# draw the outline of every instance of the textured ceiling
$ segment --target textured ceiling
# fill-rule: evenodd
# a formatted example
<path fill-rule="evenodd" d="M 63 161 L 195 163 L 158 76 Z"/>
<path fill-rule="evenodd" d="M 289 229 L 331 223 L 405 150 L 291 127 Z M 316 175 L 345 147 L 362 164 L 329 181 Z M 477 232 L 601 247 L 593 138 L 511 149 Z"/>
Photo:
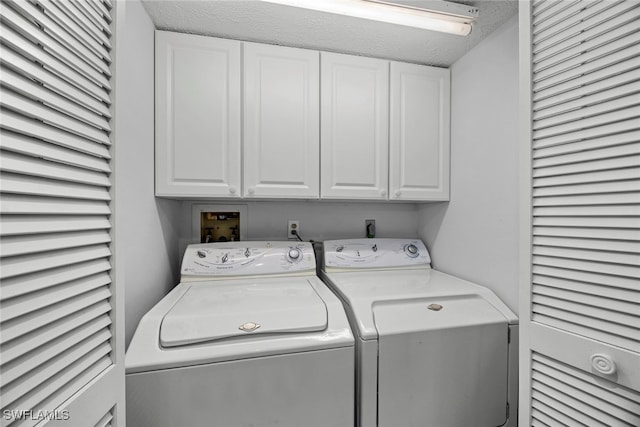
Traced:
<path fill-rule="evenodd" d="M 282 45 L 375 57 L 415 63 L 448 67 L 517 12 L 517 0 L 504 0 L 456 1 L 479 8 L 479 16 L 470 35 L 465 37 L 336 15 L 253 0 L 205 0 L 195 1 L 173 0 L 143 0 L 144 5 L 157 29 Z M 430 0 L 415 0 L 416 5 L 427 6 Z"/>

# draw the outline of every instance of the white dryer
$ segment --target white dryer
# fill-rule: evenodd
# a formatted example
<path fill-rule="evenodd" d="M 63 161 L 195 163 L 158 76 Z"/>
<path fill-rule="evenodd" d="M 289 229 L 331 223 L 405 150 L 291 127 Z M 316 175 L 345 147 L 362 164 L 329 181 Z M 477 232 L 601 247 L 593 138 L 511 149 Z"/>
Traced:
<path fill-rule="evenodd" d="M 317 277 L 314 252 L 310 243 L 266 242 L 229 242 L 188 246 L 183 259 L 181 282 L 141 319 L 126 355 L 127 422 L 131 427 L 288 426 L 354 426 L 354 341 L 342 303 Z"/>
<path fill-rule="evenodd" d="M 429 253 L 423 243 L 416 239 L 353 239 L 325 241 L 321 277 L 343 299 L 356 339 L 356 378 L 357 425 L 363 427 L 491 427 L 517 424 L 517 317 L 496 295 L 486 288 L 431 269 Z"/>

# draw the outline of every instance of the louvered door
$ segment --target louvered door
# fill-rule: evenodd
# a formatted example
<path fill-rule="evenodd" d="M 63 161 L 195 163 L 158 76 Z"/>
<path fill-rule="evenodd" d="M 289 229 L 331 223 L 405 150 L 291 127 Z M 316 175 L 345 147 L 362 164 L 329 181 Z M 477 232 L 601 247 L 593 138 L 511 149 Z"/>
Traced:
<path fill-rule="evenodd" d="M 523 174 L 523 247 L 521 381 L 520 425 L 553 426 L 640 426 L 640 44 L 640 3 L 636 1 L 573 1 L 535 0 L 521 4 L 520 19 L 523 89 L 522 120 Z"/>
<path fill-rule="evenodd" d="M 110 217 L 111 71 L 112 1 L 41 0 L 1 1 L 0 68 L 1 217 L 0 314 L 0 401 L 2 408 L 0 426 L 40 426 L 47 420 L 67 426 L 104 426 L 112 424 L 123 389 L 123 370 L 118 367 L 114 336 L 113 286 L 110 274 Z"/>

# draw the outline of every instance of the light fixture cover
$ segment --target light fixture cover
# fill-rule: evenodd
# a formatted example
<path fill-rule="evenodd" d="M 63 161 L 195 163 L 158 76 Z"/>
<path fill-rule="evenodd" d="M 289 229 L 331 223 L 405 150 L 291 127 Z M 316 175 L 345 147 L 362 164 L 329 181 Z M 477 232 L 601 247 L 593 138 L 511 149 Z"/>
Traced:
<path fill-rule="evenodd" d="M 410 2 L 401 0 L 395 2 L 380 0 L 261 0 L 266 2 L 347 16 L 381 22 L 466 36 L 471 32 L 472 22 L 477 19 L 478 13 L 477 8 L 439 0 L 435 0 Z M 429 5 L 429 9 L 423 7 L 425 3 Z M 411 3 L 416 3 L 418 7 L 414 7 Z"/>

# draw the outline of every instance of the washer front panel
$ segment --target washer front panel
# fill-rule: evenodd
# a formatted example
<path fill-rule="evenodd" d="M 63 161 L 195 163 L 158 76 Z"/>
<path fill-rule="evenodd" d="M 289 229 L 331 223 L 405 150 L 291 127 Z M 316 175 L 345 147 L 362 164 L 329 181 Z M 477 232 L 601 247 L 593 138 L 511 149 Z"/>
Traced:
<path fill-rule="evenodd" d="M 300 273 L 315 273 L 315 255 L 311 244 L 306 242 L 225 242 L 221 243 L 197 244 L 188 246 L 183 259 L 181 272 L 183 279 L 188 278 L 200 280 L 205 280 L 218 277 L 266 275 Z"/>
<path fill-rule="evenodd" d="M 428 251 L 423 242 L 418 239 L 349 239 L 343 240 L 324 241 L 324 259 L 325 267 L 329 269 L 377 269 L 384 268 L 429 266 L 431 261 Z"/>

